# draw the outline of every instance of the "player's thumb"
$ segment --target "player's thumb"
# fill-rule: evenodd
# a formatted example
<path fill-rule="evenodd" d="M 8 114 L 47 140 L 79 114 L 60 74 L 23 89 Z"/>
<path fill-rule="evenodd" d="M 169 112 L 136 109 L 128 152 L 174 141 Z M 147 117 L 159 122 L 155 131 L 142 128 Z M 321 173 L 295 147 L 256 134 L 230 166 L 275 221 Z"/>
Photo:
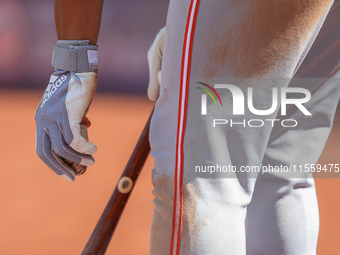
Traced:
<path fill-rule="evenodd" d="M 85 124 L 80 124 L 74 129 L 73 136 L 74 136 L 73 139 L 72 143 L 70 145 L 73 149 L 79 152 L 79 153 L 88 154 L 90 155 L 95 153 L 97 150 L 97 149 L 96 145 L 88 140 L 87 128 Z"/>
<path fill-rule="evenodd" d="M 161 71 L 159 70 L 160 71 L 156 72 L 155 71 L 156 75 L 157 76 L 153 77 L 153 80 L 150 80 L 148 88 L 148 98 L 153 101 L 156 101 L 159 95 L 161 82 Z"/>

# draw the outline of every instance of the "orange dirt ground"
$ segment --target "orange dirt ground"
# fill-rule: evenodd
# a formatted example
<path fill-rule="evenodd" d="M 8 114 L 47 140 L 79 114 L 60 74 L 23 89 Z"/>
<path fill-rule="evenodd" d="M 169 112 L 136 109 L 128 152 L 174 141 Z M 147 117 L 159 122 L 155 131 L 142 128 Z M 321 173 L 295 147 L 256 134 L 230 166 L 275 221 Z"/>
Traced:
<path fill-rule="evenodd" d="M 104 208 L 126 163 L 152 108 L 152 103 L 148 102 L 145 97 L 109 95 L 97 94 L 88 116 L 92 122 L 89 134 L 92 141 L 98 145 L 99 149 L 95 156 L 96 164 L 88 169 L 85 175 L 78 178 L 73 184 L 58 177 L 41 162 L 35 154 L 34 121 L 32 116 L 43 92 L 0 90 L 1 144 L 0 148 L 1 166 L 0 191 L 0 254 L 28 254 L 41 255 L 80 254 Z M 151 179 L 152 159 L 149 158 L 132 195 L 106 254 L 133 255 L 148 254 L 149 234 L 153 208 Z M 339 236 L 340 230 L 340 205 L 339 201 L 340 187 L 340 179 L 316 179 L 320 206 L 321 224 L 318 254 L 340 254 Z M 325 163 L 339 163 L 340 121 L 339 117 L 320 162 Z"/>

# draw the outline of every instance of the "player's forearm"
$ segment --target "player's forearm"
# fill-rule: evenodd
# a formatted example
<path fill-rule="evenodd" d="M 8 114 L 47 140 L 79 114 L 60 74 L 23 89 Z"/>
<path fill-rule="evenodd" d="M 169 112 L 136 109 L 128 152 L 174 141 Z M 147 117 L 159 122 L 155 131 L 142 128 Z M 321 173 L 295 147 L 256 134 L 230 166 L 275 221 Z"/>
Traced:
<path fill-rule="evenodd" d="M 100 27 L 103 3 L 104 0 L 54 0 L 55 9 L 55 21 L 58 39 L 61 40 L 82 40 L 86 39 L 90 40 L 90 44 L 95 45 L 97 41 L 98 36 Z"/>

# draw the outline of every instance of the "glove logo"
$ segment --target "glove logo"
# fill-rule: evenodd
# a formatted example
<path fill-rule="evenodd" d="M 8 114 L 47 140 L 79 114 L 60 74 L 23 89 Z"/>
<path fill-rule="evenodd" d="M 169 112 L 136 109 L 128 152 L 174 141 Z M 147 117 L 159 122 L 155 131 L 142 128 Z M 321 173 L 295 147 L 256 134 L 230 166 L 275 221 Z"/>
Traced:
<path fill-rule="evenodd" d="M 63 75 L 58 79 L 59 76 L 52 75 L 50 79 L 49 83 L 46 89 L 41 103 L 40 108 L 42 108 L 49 99 L 57 90 L 67 79 L 67 76 L 65 75 Z"/>

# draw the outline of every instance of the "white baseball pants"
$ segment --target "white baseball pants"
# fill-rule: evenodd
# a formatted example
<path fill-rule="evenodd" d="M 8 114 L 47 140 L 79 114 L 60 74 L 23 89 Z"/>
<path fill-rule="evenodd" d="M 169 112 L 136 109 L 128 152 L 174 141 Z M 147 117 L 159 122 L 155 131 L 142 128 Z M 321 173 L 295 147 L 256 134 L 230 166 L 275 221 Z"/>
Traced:
<path fill-rule="evenodd" d="M 315 254 L 318 235 L 318 207 L 313 178 L 307 174 L 292 177 L 284 174 L 263 174 L 253 175 L 232 173 L 228 177 L 205 173 L 197 174 L 196 167 L 221 165 L 237 167 L 269 165 L 285 166 L 316 163 L 321 153 L 331 129 L 333 117 L 340 96 L 339 85 L 331 79 L 313 87 L 306 87 L 312 95 L 306 106 L 311 116 L 304 115 L 298 107 L 288 109 L 285 118 L 298 120 L 298 126 L 294 128 L 266 125 L 256 128 L 241 124 L 212 126 L 213 116 L 219 116 L 242 123 L 242 119 L 229 110 L 234 106 L 229 93 L 218 89 L 222 107 L 218 107 L 219 101 L 212 91 L 205 87 L 216 99 L 216 105 L 208 95 L 207 115 L 202 115 L 201 108 L 202 89 L 196 89 L 200 82 L 212 86 L 225 79 L 253 78 L 258 80 L 252 86 L 260 91 L 255 102 L 257 106 L 271 98 L 272 94 L 264 92 L 270 84 L 267 79 L 284 79 L 282 86 L 287 88 L 289 79 L 295 77 L 316 77 L 339 78 L 339 43 L 334 44 L 340 36 L 339 30 L 336 26 L 340 16 L 339 0 L 334 2 L 333 9 L 324 25 L 328 28 L 309 51 L 333 3 L 331 0 L 320 1 L 310 0 L 279 1 L 267 0 L 247 1 L 195 0 L 171 0 L 167 20 L 162 68 L 162 82 L 151 125 L 150 134 L 151 154 L 154 159 L 153 179 L 154 209 L 151 233 L 150 255 L 172 254 L 191 255 L 259 254 L 264 255 L 288 254 L 292 255 Z M 282 114 L 278 109 L 269 116 L 280 119 Z M 240 83 L 236 85 L 245 93 L 249 86 Z M 247 121 L 255 116 L 245 114 L 243 118 Z M 264 81 L 264 85 L 255 87 L 259 80 Z"/>

